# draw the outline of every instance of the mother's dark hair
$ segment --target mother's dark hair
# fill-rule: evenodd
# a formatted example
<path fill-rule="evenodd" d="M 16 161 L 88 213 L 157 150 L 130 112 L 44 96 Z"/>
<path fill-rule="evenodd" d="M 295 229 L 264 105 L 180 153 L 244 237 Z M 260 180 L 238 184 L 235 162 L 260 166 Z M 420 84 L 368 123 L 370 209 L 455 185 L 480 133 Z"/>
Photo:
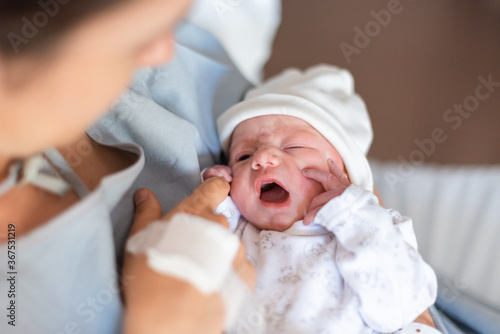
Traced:
<path fill-rule="evenodd" d="M 17 54 L 28 54 L 46 50 L 51 45 L 57 42 L 61 36 L 84 19 L 100 10 L 117 3 L 126 1 L 128 0 L 0 0 L 0 55 L 6 57 L 14 56 Z"/>

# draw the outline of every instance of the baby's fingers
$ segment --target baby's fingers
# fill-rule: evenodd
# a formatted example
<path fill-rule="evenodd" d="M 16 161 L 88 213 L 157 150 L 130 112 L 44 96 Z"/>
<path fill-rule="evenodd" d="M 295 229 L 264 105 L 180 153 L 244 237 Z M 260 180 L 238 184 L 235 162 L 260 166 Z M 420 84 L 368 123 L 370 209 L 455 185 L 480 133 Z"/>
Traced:
<path fill-rule="evenodd" d="M 308 211 L 312 211 L 318 207 L 322 207 L 323 206 L 331 200 L 332 198 L 337 197 L 339 192 L 329 191 L 328 192 L 324 192 L 320 194 L 313 198 L 309 206 Z"/>
<path fill-rule="evenodd" d="M 311 224 L 314 220 L 316 216 L 316 215 L 320 210 L 322 208 L 321 206 L 316 208 L 311 211 L 308 212 L 305 216 L 303 220 L 303 224 L 306 225 L 307 225 Z"/>
<path fill-rule="evenodd" d="M 310 178 L 322 184 L 325 190 L 330 190 L 335 188 L 342 184 L 340 182 L 333 174 L 317 169 L 304 169 L 303 171 L 303 175 L 308 178 Z"/>
<path fill-rule="evenodd" d="M 335 189 L 320 194 L 313 198 L 308 208 L 307 221 L 304 217 L 304 224 L 306 225 L 313 221 L 314 221 L 317 212 L 325 205 L 334 198 L 340 196 L 343 192 L 345 188 L 342 186 L 340 186 Z"/>
<path fill-rule="evenodd" d="M 202 176 L 203 180 L 207 180 L 208 178 L 217 177 L 224 177 L 228 182 L 232 182 L 232 173 L 231 169 L 227 166 L 218 165 L 213 167 L 208 168 L 204 171 Z"/>
<path fill-rule="evenodd" d="M 222 175 L 220 176 L 224 177 L 230 184 L 232 181 L 232 173 L 230 169 L 228 170 L 224 169 L 222 171 Z"/>
<path fill-rule="evenodd" d="M 342 185 L 347 187 L 350 186 L 350 182 L 347 177 L 334 161 L 332 159 L 328 159 L 327 161 L 329 168 L 331 172 L 337 179 Z"/>

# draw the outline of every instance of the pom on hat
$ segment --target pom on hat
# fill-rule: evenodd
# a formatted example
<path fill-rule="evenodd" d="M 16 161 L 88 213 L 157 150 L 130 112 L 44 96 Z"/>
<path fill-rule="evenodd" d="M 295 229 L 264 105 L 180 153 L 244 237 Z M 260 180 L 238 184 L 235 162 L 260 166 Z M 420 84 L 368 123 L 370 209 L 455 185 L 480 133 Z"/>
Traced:
<path fill-rule="evenodd" d="M 366 156 L 372 142 L 373 134 L 369 117 L 364 102 L 354 92 L 354 84 L 352 76 L 348 71 L 325 65 L 320 65 L 303 72 L 296 70 L 289 70 L 271 79 L 261 86 L 248 92 L 244 101 L 230 108 L 219 117 L 217 124 L 219 135 L 223 150 L 227 154 L 229 150 L 231 136 L 235 128 L 242 122 L 251 118 L 268 115 L 285 115 L 299 118 L 308 123 L 326 138 L 335 148 L 343 160 L 352 183 L 373 192 L 373 181 L 371 171 Z"/>

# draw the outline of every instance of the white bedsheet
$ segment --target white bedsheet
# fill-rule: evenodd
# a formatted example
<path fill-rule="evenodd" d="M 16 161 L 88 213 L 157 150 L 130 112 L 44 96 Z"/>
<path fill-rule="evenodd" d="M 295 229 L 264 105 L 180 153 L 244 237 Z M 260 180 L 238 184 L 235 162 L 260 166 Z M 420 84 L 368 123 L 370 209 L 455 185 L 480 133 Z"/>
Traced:
<path fill-rule="evenodd" d="M 452 302 L 459 299 L 461 295 L 468 295 L 500 312 L 500 224 L 500 165 L 488 166 L 457 166 L 425 165 L 417 166 L 409 173 L 399 171 L 401 166 L 398 162 L 383 162 L 371 161 L 375 184 L 386 207 L 394 208 L 413 219 L 420 252 L 424 258 L 435 270 L 440 279 L 441 297 Z"/>

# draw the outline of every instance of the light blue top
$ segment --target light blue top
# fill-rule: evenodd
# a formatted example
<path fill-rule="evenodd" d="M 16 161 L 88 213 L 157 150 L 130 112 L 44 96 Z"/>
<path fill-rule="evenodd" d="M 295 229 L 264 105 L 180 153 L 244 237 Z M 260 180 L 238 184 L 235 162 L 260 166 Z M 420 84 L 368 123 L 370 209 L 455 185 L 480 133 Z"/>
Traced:
<path fill-rule="evenodd" d="M 147 187 L 156 194 L 165 213 L 200 184 L 200 170 L 219 162 L 220 148 L 213 121 L 225 110 L 239 101 L 250 85 L 233 65 L 215 38 L 207 32 L 185 21 L 179 27 L 176 37 L 178 41 L 175 56 L 169 64 L 158 68 L 148 68 L 138 72 L 129 91 L 125 93 L 113 110 L 88 130 L 88 134 L 100 143 L 116 146 L 137 154 L 139 158 L 133 165 L 104 179 L 97 190 L 89 192 L 60 156 L 52 150 L 47 154 L 55 166 L 82 198 L 80 202 L 41 227 L 24 236 L 16 238 L 16 294 L 15 298 L 16 316 L 15 327 L 8 325 L 7 309 L 11 299 L 7 295 L 10 285 L 5 276 L 0 280 L 0 333 L 41 333 L 45 334 L 68 333 L 121 333 L 122 305 L 117 287 L 117 268 L 122 259 L 124 245 L 133 217 L 133 194 L 138 188 Z M 0 267 L 3 274 L 7 272 L 7 244 L 0 245 Z M 124 277 L 125 282 L 132 278 Z"/>

